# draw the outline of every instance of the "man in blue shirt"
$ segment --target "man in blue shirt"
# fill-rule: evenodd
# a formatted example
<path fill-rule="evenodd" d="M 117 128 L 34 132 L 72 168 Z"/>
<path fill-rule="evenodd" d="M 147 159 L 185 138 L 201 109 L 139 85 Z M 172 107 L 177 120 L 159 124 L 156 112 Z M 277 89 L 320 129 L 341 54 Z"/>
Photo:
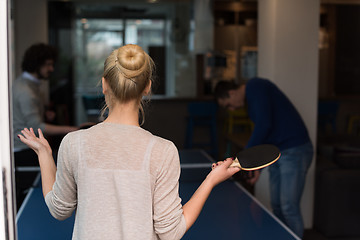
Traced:
<path fill-rule="evenodd" d="M 238 85 L 233 82 L 225 81 L 220 81 L 215 88 L 215 96 L 219 105 L 230 110 L 234 110 L 246 106 L 249 117 L 254 122 L 254 129 L 248 142 L 246 148 L 261 144 L 274 144 L 281 150 L 281 158 L 275 163 L 269 167 L 270 182 L 271 205 L 275 215 L 300 237 L 302 237 L 304 228 L 300 207 L 300 202 L 305 183 L 307 171 L 311 163 L 313 156 L 313 147 L 311 142 L 305 125 L 301 117 L 296 109 L 290 101 L 278 87 L 267 79 L 253 78 L 246 82 L 246 84 Z M 249 180 L 252 185 L 259 179 L 260 171 L 254 171 L 254 177 Z"/>

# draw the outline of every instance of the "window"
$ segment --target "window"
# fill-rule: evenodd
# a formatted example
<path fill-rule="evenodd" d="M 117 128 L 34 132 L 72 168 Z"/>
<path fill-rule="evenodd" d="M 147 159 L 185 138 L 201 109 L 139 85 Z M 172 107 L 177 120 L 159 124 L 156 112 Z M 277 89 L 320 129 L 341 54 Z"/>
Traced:
<path fill-rule="evenodd" d="M 153 98 L 160 97 L 194 97 L 196 93 L 195 67 L 193 43 L 194 33 L 194 27 L 191 27 L 192 17 L 192 6 L 190 1 L 161 3 L 108 3 L 98 2 L 84 3 L 48 1 L 49 23 L 49 43 L 58 47 L 61 55 L 56 67 L 50 87 L 57 92 L 58 100 L 65 97 L 72 100 L 67 103 L 70 112 L 70 118 L 75 119 L 75 125 L 87 120 L 82 100 L 82 95 L 101 95 L 101 88 L 99 84 L 103 71 L 103 64 L 106 57 L 115 49 L 124 44 L 132 43 L 140 45 L 152 58 L 156 65 L 156 81 L 153 85 Z M 66 90 L 61 86 L 67 85 Z"/>

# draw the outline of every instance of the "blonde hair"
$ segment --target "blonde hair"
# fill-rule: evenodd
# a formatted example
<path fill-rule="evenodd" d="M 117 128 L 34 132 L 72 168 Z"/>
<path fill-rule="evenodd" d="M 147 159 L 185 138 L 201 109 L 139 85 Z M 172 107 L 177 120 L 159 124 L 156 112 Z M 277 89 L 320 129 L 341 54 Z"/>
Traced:
<path fill-rule="evenodd" d="M 142 125 L 144 122 L 144 114 L 142 97 L 145 89 L 153 79 L 152 79 L 155 66 L 153 61 L 151 58 L 140 46 L 132 44 L 128 44 L 113 51 L 106 59 L 104 65 L 104 71 L 103 76 L 110 88 L 109 94 L 105 94 L 105 107 L 103 111 L 114 106 L 115 101 L 119 101 L 121 103 L 126 103 L 132 100 L 138 100 L 139 104 L 139 108 L 142 118 Z"/>

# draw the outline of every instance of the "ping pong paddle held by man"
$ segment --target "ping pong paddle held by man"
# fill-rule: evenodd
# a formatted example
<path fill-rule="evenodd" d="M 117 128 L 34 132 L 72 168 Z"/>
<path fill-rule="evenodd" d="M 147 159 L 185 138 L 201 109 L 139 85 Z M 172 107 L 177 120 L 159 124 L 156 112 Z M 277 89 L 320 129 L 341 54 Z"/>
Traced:
<path fill-rule="evenodd" d="M 230 167 L 237 167 L 241 169 L 241 170 L 250 171 L 261 169 L 270 165 L 277 161 L 280 157 L 281 154 L 279 149 L 275 145 L 269 144 L 261 144 L 244 150 L 238 153 L 237 153 L 236 157 Z"/>

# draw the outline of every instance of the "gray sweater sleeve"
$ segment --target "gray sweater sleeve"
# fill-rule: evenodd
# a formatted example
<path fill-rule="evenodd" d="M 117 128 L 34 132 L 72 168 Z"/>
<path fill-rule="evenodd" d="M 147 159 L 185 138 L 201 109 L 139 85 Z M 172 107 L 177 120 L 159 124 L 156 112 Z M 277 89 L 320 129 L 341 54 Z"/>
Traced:
<path fill-rule="evenodd" d="M 74 138 L 70 139 L 68 133 L 64 138 L 60 146 L 58 155 L 57 166 L 56 180 L 51 191 L 46 195 L 45 200 L 50 212 L 53 217 L 59 220 L 63 220 L 71 216 L 77 205 L 77 188 L 74 176 L 73 175 L 72 167 L 70 163 L 74 164 L 76 161 L 76 159 L 72 159 L 72 156 L 76 156 L 75 151 L 77 144 L 73 142 Z"/>
<path fill-rule="evenodd" d="M 185 234 L 186 228 L 185 219 L 183 215 L 181 200 L 179 196 L 179 186 L 180 168 L 180 164 L 178 152 L 175 146 L 172 143 L 163 155 L 167 156 L 158 172 L 156 182 L 154 194 L 154 225 L 155 231 L 161 239 L 173 239 L 171 240 L 180 239 Z"/>

